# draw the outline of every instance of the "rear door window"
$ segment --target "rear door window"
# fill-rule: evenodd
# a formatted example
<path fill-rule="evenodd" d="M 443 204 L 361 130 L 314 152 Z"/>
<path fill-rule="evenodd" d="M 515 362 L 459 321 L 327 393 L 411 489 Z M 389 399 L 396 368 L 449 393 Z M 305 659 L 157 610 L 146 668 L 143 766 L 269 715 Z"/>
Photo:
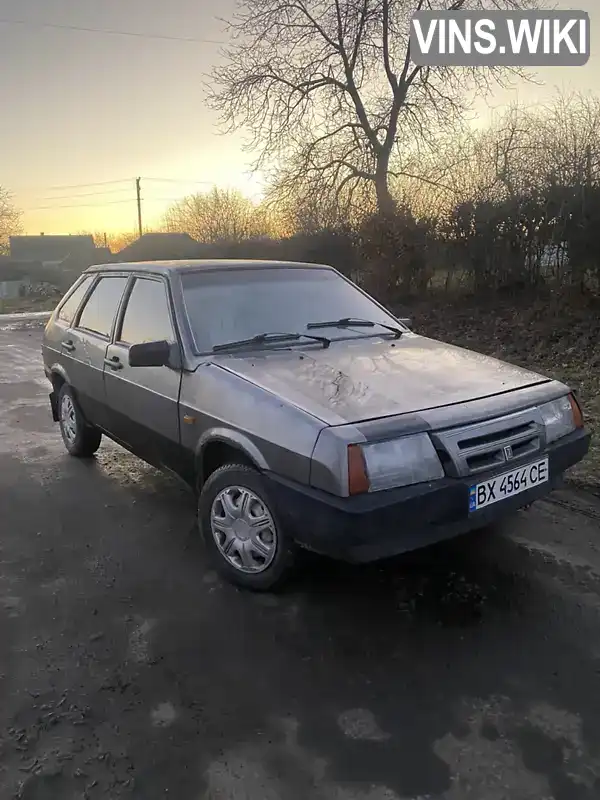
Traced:
<path fill-rule="evenodd" d="M 123 293 L 128 281 L 128 277 L 114 276 L 108 276 L 100 279 L 87 300 L 81 313 L 77 327 L 109 339 L 113 324 Z"/>
<path fill-rule="evenodd" d="M 89 288 L 95 276 L 90 275 L 85 278 L 60 307 L 57 315 L 59 320 L 71 325 L 78 309 L 85 294 Z"/>

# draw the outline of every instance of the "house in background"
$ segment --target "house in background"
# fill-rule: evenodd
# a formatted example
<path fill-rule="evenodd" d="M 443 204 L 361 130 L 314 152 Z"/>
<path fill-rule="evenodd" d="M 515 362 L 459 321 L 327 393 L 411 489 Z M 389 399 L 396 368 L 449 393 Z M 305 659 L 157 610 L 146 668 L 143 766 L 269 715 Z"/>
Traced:
<path fill-rule="evenodd" d="M 38 236 L 11 236 L 9 240 L 10 244 L 10 256 L 14 261 L 29 262 L 37 262 L 50 265 L 57 265 L 69 258 L 85 263 L 89 266 L 94 263 L 96 255 L 96 249 L 93 236 L 89 235 L 46 235 L 42 234 Z"/>
<path fill-rule="evenodd" d="M 112 252 L 109 247 L 105 247 L 96 247 L 94 253 L 94 264 L 103 264 L 108 263 L 114 260 Z"/>
<path fill-rule="evenodd" d="M 29 271 L 33 283 L 43 286 L 47 284 L 54 286 L 62 292 L 66 291 L 81 273 L 91 265 L 110 262 L 113 256 L 108 248 L 96 248 L 92 235 L 42 235 L 36 236 L 11 236 L 9 240 L 10 244 L 10 257 L 13 262 L 20 264 Z"/>
<path fill-rule="evenodd" d="M 280 242 L 264 237 L 235 241 L 200 242 L 186 233 L 168 232 L 157 232 L 145 234 L 114 255 L 113 260 L 117 262 L 134 262 L 160 260 L 237 258 L 248 259 L 282 259 L 282 250 Z"/>
<path fill-rule="evenodd" d="M 113 259 L 118 262 L 137 262 L 159 260 L 193 259 L 202 257 L 203 247 L 200 243 L 185 233 L 158 233 L 146 233 L 116 254 Z"/>
<path fill-rule="evenodd" d="M 31 285 L 31 277 L 26 266 L 18 262 L 13 261 L 10 257 L 4 257 L 0 256 L 0 301 L 16 299 L 28 293 Z"/>

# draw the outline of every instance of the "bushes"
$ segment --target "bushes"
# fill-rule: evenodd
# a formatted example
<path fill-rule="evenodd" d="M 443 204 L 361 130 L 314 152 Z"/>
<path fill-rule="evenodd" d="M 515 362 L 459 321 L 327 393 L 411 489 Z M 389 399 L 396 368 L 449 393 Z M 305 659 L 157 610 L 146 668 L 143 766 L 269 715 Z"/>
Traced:
<path fill-rule="evenodd" d="M 408 209 L 401 209 L 395 216 L 374 215 L 366 218 L 358 230 L 359 251 L 365 267 L 365 286 L 379 298 L 394 302 L 399 298 L 417 292 L 422 293 L 427 287 L 432 276 L 432 269 L 430 259 L 435 240 L 432 229 L 426 221 L 417 221 Z"/>
<path fill-rule="evenodd" d="M 405 207 L 392 216 L 372 215 L 353 225 L 344 223 L 317 231 L 300 233 L 287 238 L 273 239 L 266 237 L 201 245 L 201 258 L 244 258 L 300 261 L 331 264 L 381 300 L 392 304 L 412 296 L 423 296 L 431 288 L 451 293 L 457 290 L 478 295 L 567 288 L 596 292 L 600 291 L 600 188 L 554 187 L 545 192 L 531 192 L 509 199 L 462 202 L 436 220 L 418 219 Z"/>

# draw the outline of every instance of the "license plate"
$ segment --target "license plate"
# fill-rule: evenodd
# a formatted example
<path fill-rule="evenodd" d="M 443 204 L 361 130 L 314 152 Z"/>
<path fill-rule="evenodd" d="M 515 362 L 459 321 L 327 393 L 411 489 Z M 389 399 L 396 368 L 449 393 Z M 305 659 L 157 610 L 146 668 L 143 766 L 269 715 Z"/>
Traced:
<path fill-rule="evenodd" d="M 469 512 L 476 511 L 541 484 L 549 481 L 548 457 L 538 461 L 502 474 L 491 479 L 470 487 L 469 492 Z"/>

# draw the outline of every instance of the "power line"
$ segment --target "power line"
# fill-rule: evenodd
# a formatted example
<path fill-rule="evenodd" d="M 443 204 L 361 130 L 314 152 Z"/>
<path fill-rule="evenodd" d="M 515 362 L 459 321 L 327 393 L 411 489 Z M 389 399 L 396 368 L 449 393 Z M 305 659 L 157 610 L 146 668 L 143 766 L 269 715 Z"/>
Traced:
<path fill-rule="evenodd" d="M 115 180 L 92 183 L 88 183 L 75 185 L 65 185 L 61 186 L 45 187 L 45 191 L 56 191 L 64 189 L 69 189 L 86 188 L 96 186 L 112 185 L 120 183 L 131 182 L 132 178 L 125 178 L 123 179 Z"/>
<path fill-rule="evenodd" d="M 144 177 L 144 180 L 156 182 L 165 182 L 182 184 L 191 185 L 212 185 L 215 183 L 212 181 L 201 181 L 182 179 L 162 178 L 158 178 Z"/>
<path fill-rule="evenodd" d="M 67 205 L 55 205 L 35 207 L 23 209 L 27 212 L 43 210 L 53 210 L 62 209 L 83 208 L 96 207 L 98 208 L 110 205 L 129 203 L 135 203 L 135 198 L 130 198 L 125 200 L 110 201 L 103 203 L 94 203 Z"/>
<path fill-rule="evenodd" d="M 182 37 L 160 34 L 150 34 L 134 31 L 127 31 L 112 29 L 102 29 L 90 27 L 51 23 L 34 22 L 25 20 L 0 18 L 0 24 L 19 25 L 29 27 L 46 28 L 113 35 L 158 40 L 222 45 L 226 43 L 225 41 L 190 37 Z"/>
<path fill-rule="evenodd" d="M 91 208 L 102 208 L 113 205 L 122 204 L 127 204 L 135 202 L 133 198 L 103 201 L 96 203 L 69 203 L 65 204 L 61 201 L 83 198 L 122 193 L 130 190 L 127 185 L 120 188 L 98 190 L 91 192 L 68 194 L 40 198 L 40 202 L 53 203 L 49 205 L 42 205 L 23 209 L 26 213 L 48 210 Z M 119 179 L 110 181 L 83 184 L 46 187 L 46 191 L 61 191 L 72 189 L 111 186 L 128 182 L 133 179 Z M 144 178 L 143 180 L 182 185 L 206 185 L 212 182 L 169 178 Z M 177 197 L 155 197 L 143 198 L 145 203 L 173 203 L 183 201 L 184 193 Z M 141 226 L 142 201 L 141 192 L 141 178 L 136 178 L 135 183 L 138 212 L 138 220 Z"/>
<path fill-rule="evenodd" d="M 53 196 L 40 198 L 40 201 L 54 201 L 67 200 L 82 197 L 82 198 L 89 197 L 95 197 L 99 195 L 104 195 L 121 193 L 126 191 L 130 191 L 130 187 L 125 187 L 118 189 L 110 189 L 86 193 L 70 194 L 52 197 Z"/>
<path fill-rule="evenodd" d="M 29 187 L 29 189 L 37 189 L 40 191 L 50 191 L 50 192 L 74 189 L 82 189 L 100 186 L 106 186 L 124 183 L 130 183 L 135 180 L 133 177 L 121 179 L 101 182 L 44 187 Z M 214 181 L 201 181 L 184 179 L 164 178 L 154 178 L 144 177 L 143 180 L 154 182 L 164 182 L 187 185 L 214 185 Z M 64 198 L 57 196 L 56 199 L 62 199 L 79 196 L 86 196 L 82 194 L 80 195 L 65 195 Z M 109 190 L 112 191 L 122 191 L 123 189 Z"/>
<path fill-rule="evenodd" d="M 66 205 L 53 205 L 34 207 L 29 207 L 24 209 L 26 212 L 42 210 L 64 209 L 97 207 L 100 208 L 109 205 L 128 203 L 136 203 L 135 198 L 134 197 L 125 200 L 111 201 L 104 203 L 94 203 Z M 169 202 L 178 202 L 184 199 L 182 195 L 178 197 L 142 198 L 144 203 Z"/>

